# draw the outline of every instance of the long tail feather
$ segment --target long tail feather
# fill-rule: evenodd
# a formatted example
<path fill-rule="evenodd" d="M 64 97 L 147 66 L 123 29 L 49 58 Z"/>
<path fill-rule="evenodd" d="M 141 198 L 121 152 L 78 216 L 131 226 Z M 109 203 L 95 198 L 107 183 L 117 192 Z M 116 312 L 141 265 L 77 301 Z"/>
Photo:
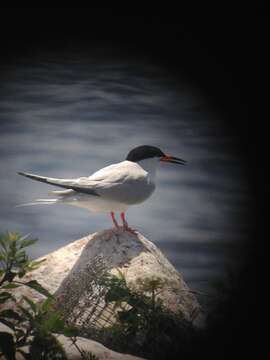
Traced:
<path fill-rule="evenodd" d="M 90 186 L 88 177 L 86 183 L 80 180 L 84 179 L 83 178 L 75 179 L 63 179 L 46 177 L 34 174 L 32 174 L 24 172 L 18 172 L 18 174 L 28 178 L 48 184 L 53 185 L 64 188 L 69 190 L 73 190 L 81 193 L 85 193 L 89 195 L 96 196 L 101 196 Z"/>
<path fill-rule="evenodd" d="M 28 206 L 39 205 L 51 205 L 57 203 L 59 199 L 36 199 L 34 202 L 21 204 L 15 206 L 15 208 L 20 207 Z"/>

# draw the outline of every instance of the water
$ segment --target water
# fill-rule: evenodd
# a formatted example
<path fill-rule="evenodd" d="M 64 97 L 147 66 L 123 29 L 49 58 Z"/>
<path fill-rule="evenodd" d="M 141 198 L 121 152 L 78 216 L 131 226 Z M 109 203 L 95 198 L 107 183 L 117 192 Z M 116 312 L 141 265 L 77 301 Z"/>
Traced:
<path fill-rule="evenodd" d="M 105 214 L 95 215 L 84 210 L 66 205 L 15 208 L 15 205 L 46 196 L 51 187 L 16 175 L 17 170 L 57 177 L 70 177 L 86 176 L 104 166 L 123 160 L 130 149 L 141 144 L 157 145 L 165 152 L 189 161 L 186 167 L 162 164 L 158 176 L 157 188 L 152 197 L 143 204 L 130 208 L 127 213 L 129 223 L 159 246 L 193 289 L 207 289 L 211 281 L 225 275 L 228 268 L 239 261 L 241 245 L 249 233 L 248 214 L 250 198 L 242 160 L 234 150 L 237 146 L 237 140 L 230 129 L 224 125 L 219 115 L 212 111 L 208 100 L 185 79 L 179 83 L 163 69 L 143 61 L 112 60 L 101 57 L 60 56 L 56 54 L 46 54 L 35 59 L 20 61 L 15 65 L 8 65 L 1 68 L 0 103 L 0 157 L 1 161 L 0 174 L 0 230 L 18 231 L 23 234 L 29 233 L 39 239 L 38 244 L 29 251 L 35 257 L 48 253 L 85 235 L 111 226 L 111 219 Z"/>

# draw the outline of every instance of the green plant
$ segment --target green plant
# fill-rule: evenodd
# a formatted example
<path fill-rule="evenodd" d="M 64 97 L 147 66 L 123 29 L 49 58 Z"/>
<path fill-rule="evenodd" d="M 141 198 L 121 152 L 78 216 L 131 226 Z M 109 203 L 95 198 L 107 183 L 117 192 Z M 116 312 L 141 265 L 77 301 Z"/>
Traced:
<path fill-rule="evenodd" d="M 67 359 L 64 351 L 52 333 L 57 332 L 70 333 L 70 329 L 66 327 L 64 322 L 61 318 L 61 312 L 54 310 L 54 298 L 50 293 L 35 280 L 23 281 L 24 275 L 39 266 L 42 261 L 31 261 L 25 252 L 25 248 L 35 243 L 37 239 L 30 239 L 26 236 L 22 237 L 18 234 L 9 232 L 0 236 L 0 321 L 11 330 L 0 333 L 0 348 L 2 352 L 8 360 L 13 360 L 17 351 L 21 353 L 26 359 Z M 17 288 L 22 286 L 27 286 L 43 295 L 47 298 L 43 303 L 35 303 L 29 297 L 23 296 L 21 302 L 17 303 L 16 299 L 12 293 L 12 289 Z M 30 352 L 26 353 L 22 347 L 30 346 Z"/>
<path fill-rule="evenodd" d="M 25 252 L 25 248 L 35 243 L 38 239 L 29 239 L 28 235 L 21 237 L 18 233 L 14 232 L 8 232 L 5 234 L 0 235 L 0 283 L 1 289 L 6 289 L 16 287 L 21 285 L 18 281 L 14 282 L 13 281 L 15 277 L 21 278 L 28 272 L 38 267 L 42 261 L 31 261 Z M 14 285 L 7 286 L 12 283 Z"/>
<path fill-rule="evenodd" d="M 139 289 L 129 287 L 123 273 L 119 272 L 118 276 L 107 274 L 99 280 L 106 289 L 105 302 L 114 306 L 117 315 L 115 324 L 103 329 L 103 339 L 106 345 L 118 351 L 128 352 L 151 359 L 166 359 L 169 353 L 173 350 L 175 357 L 189 354 L 192 348 L 190 340 L 194 339 L 195 330 L 190 322 L 184 319 L 182 313 L 175 313 L 166 308 L 157 295 L 163 290 L 166 281 L 158 277 L 147 278 L 139 281 Z"/>

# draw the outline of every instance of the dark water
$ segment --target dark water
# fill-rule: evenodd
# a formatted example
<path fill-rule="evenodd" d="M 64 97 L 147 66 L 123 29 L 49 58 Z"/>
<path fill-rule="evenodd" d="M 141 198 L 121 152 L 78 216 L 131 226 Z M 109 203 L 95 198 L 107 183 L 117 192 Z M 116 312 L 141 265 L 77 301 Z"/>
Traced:
<path fill-rule="evenodd" d="M 95 215 L 85 210 L 63 205 L 13 208 L 17 204 L 31 201 L 36 198 L 45 197 L 51 187 L 17 176 L 18 170 L 56 177 L 71 177 L 86 176 L 104 166 L 123 160 L 130 148 L 143 144 L 157 145 L 165 152 L 186 159 L 189 164 L 183 168 L 163 163 L 158 174 L 158 185 L 154 194 L 147 202 L 129 209 L 127 215 L 129 223 L 158 245 L 182 274 L 193 289 L 207 289 L 212 280 L 224 276 L 228 269 L 240 260 L 242 243 L 248 235 L 249 190 L 243 167 L 243 161 L 234 150 L 237 146 L 237 140 L 220 116 L 211 110 L 210 102 L 183 78 L 183 82 L 178 83 L 162 69 L 148 63 L 90 57 L 66 57 L 46 54 L 34 60 L 26 60 L 1 68 L 0 103 L 0 154 L 1 164 L 0 171 L 1 231 L 10 230 L 29 233 L 40 240 L 31 251 L 32 256 L 43 255 L 85 235 L 111 226 L 111 219 L 105 214 Z"/>

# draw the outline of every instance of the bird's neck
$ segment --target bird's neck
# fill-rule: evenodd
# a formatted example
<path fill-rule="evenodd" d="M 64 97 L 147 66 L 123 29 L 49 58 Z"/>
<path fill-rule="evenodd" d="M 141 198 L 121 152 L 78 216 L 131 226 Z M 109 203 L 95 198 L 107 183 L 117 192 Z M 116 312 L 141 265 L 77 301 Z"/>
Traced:
<path fill-rule="evenodd" d="M 151 181 L 154 181 L 156 176 L 156 172 L 159 160 L 156 158 L 151 158 L 149 159 L 145 159 L 138 162 L 138 163 L 149 175 Z"/>

